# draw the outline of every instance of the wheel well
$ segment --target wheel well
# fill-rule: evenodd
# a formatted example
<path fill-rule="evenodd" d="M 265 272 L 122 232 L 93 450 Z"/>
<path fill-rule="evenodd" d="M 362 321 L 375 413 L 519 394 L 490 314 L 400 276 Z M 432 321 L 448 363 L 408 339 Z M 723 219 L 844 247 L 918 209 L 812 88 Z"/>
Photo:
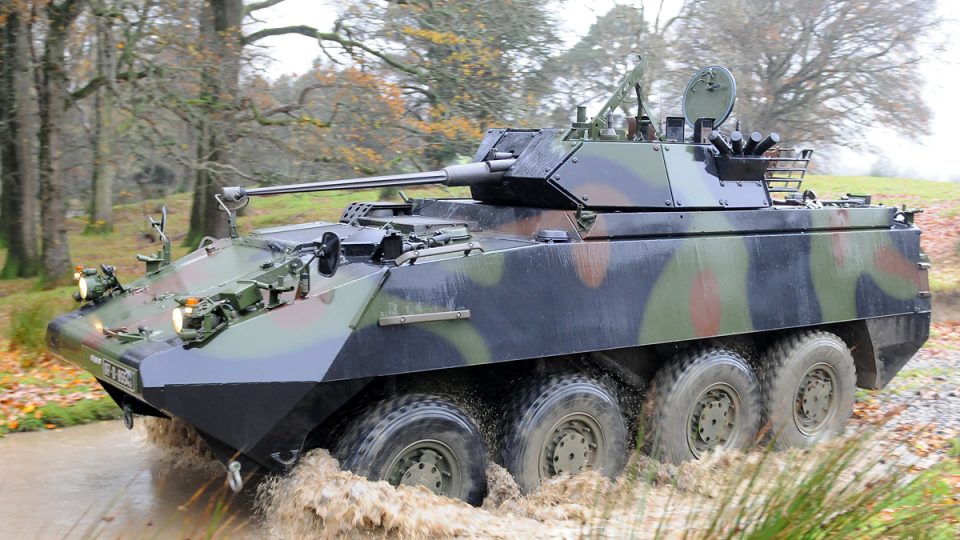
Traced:
<path fill-rule="evenodd" d="M 874 389 L 878 388 L 879 373 L 875 351 L 867 326 L 866 320 L 858 320 L 824 326 L 823 329 L 839 336 L 847 345 L 854 359 L 857 378 L 857 386 L 861 388 Z"/>

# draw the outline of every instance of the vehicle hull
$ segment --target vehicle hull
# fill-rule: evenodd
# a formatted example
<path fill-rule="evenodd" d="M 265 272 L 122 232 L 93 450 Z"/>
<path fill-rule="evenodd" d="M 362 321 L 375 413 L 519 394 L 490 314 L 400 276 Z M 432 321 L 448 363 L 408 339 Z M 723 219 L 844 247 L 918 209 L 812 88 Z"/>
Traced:
<path fill-rule="evenodd" d="M 223 460 L 239 458 L 273 471 L 293 465 L 310 434 L 376 379 L 493 364 L 656 346 L 813 327 L 832 328 L 854 350 L 860 387 L 881 388 L 926 341 L 930 318 L 930 299 L 917 228 L 894 220 L 893 208 L 812 209 L 598 214 L 588 222 L 577 212 L 488 205 L 467 201 L 418 201 L 410 212 L 423 221 L 466 223 L 482 251 L 443 254 L 400 265 L 372 263 L 369 258 L 349 256 L 334 278 L 311 277 L 316 285 L 305 299 L 285 294 L 286 304 L 230 326 L 200 345 L 183 343 L 169 328 L 140 342 L 120 343 L 97 330 L 97 324 L 143 324 L 159 329 L 174 306 L 168 292 L 203 294 L 276 257 L 263 243 L 300 241 L 333 229 L 346 240 L 376 230 L 376 226 L 321 224 L 264 231 L 253 240 L 219 240 L 214 255 L 200 250 L 158 274 L 132 284 L 136 292 L 60 316 L 48 326 L 50 351 L 94 373 L 120 404 L 131 406 L 135 412 L 175 416 L 196 427 Z M 103 361 L 113 361 L 135 370 L 138 387 L 126 389 L 104 378 Z M 537 233 L 546 229 L 564 232 L 569 242 L 536 241 Z M 425 321 L 393 325 L 393 321 L 417 315 Z"/>

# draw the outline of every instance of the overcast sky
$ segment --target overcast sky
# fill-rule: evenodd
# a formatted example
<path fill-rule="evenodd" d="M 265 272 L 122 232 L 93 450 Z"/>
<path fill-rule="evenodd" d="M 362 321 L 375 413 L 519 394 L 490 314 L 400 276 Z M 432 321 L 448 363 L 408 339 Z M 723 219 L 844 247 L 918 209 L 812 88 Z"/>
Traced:
<path fill-rule="evenodd" d="M 880 141 L 878 153 L 840 151 L 830 168 L 832 172 L 844 174 L 865 174 L 884 151 L 902 176 L 944 180 L 960 180 L 960 166 L 947 157 L 957 152 L 957 146 L 960 141 L 960 106 L 954 98 L 960 79 L 960 38 L 955 34 L 948 36 L 949 42 L 943 54 L 931 57 L 923 69 L 926 87 L 925 93 L 934 115 L 926 132 L 901 136 L 884 129 L 880 121 L 875 131 L 859 128 L 852 131 L 850 136 L 874 136 Z M 287 0 L 283 3 L 258 13 L 266 25 L 277 26 L 307 24 L 326 30 L 330 29 L 335 11 L 335 0 Z M 274 76 L 282 74 L 302 74 L 308 70 L 319 51 L 315 43 L 303 37 L 285 36 L 263 40 L 274 60 L 268 67 L 268 73 Z M 580 35 L 585 34 L 598 15 L 605 13 L 617 2 L 610 0 L 568 0 L 559 16 L 568 45 L 572 45 Z M 960 22 L 960 2 L 953 0 L 938 0 L 941 17 Z M 680 0 L 666 0 L 666 11 L 679 9 Z M 647 1 L 648 5 L 657 6 L 657 1 Z M 631 2 L 621 0 L 625 5 Z"/>

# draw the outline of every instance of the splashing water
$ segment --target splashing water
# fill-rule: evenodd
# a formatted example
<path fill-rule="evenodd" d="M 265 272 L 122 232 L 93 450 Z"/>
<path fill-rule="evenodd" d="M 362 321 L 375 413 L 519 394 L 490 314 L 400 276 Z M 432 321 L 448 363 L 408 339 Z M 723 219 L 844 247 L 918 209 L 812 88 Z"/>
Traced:
<path fill-rule="evenodd" d="M 136 430 L 143 439 L 144 443 L 151 447 L 161 461 L 169 463 L 172 467 L 199 469 L 210 472 L 218 472 L 223 471 L 223 466 L 216 459 L 212 451 L 193 427 L 186 423 L 177 419 L 171 419 L 151 417 L 144 417 L 137 425 Z"/>
<path fill-rule="evenodd" d="M 325 450 L 311 450 L 289 476 L 270 478 L 259 486 L 256 504 L 266 532 L 274 538 L 394 537 L 399 538 L 503 538 L 654 537 L 709 536 L 714 529 L 717 511 L 731 512 L 760 507 L 786 478 L 801 477 L 844 448 L 845 442 L 823 444 L 818 450 L 794 450 L 780 453 L 758 452 L 719 452 L 707 454 L 701 460 L 677 465 L 664 464 L 638 452 L 631 456 L 625 472 L 613 481 L 594 471 L 546 480 L 536 491 L 523 496 L 510 474 L 503 467 L 492 463 L 487 470 L 488 494 L 480 508 L 435 494 L 422 487 L 392 486 L 384 482 L 372 482 L 340 469 L 336 460 Z M 836 485 L 847 486 L 868 481 L 871 476 L 890 472 L 869 464 L 867 459 L 843 472 Z"/>

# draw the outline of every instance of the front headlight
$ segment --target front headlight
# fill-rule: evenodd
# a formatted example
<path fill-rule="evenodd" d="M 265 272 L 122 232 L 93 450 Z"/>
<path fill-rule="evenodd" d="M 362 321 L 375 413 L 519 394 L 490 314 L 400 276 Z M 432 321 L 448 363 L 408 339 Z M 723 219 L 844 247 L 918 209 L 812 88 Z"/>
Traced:
<path fill-rule="evenodd" d="M 80 297 L 83 301 L 87 299 L 88 291 L 87 277 L 81 277 L 78 282 L 78 286 Z"/>
<path fill-rule="evenodd" d="M 176 333 L 180 334 L 183 329 L 183 312 L 181 308 L 175 308 L 172 313 L 172 321 L 173 327 Z"/>

